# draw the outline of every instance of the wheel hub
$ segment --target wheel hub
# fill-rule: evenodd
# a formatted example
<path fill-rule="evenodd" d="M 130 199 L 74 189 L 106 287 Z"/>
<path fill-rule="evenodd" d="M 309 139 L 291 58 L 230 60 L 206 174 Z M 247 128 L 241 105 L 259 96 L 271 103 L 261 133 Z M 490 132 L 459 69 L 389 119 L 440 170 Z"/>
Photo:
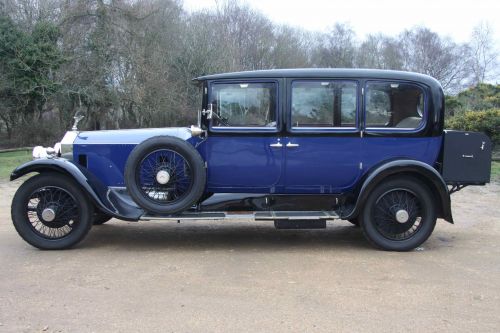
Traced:
<path fill-rule="evenodd" d="M 403 209 L 401 209 L 397 211 L 395 215 L 396 219 L 396 221 L 403 224 L 403 223 L 407 223 L 409 219 L 409 215 L 407 211 Z"/>
<path fill-rule="evenodd" d="M 56 214 L 54 209 L 52 208 L 45 208 L 42 212 L 42 219 L 46 222 L 51 222 L 55 220 Z"/>
<path fill-rule="evenodd" d="M 156 180 L 159 184 L 163 185 L 167 184 L 170 180 L 170 175 L 168 171 L 165 170 L 161 170 L 157 172 L 156 176 Z"/>

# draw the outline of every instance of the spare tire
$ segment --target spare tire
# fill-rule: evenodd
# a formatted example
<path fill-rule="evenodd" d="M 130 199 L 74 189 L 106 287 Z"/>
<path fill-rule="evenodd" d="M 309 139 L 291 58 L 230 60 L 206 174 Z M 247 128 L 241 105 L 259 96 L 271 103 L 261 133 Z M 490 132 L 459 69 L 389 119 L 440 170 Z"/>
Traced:
<path fill-rule="evenodd" d="M 148 212 L 158 214 L 176 214 L 189 208 L 199 200 L 205 190 L 206 174 L 203 160 L 195 148 L 187 142 L 178 138 L 169 136 L 158 136 L 146 140 L 133 149 L 127 161 L 125 168 L 125 181 L 129 193 L 135 202 Z"/>

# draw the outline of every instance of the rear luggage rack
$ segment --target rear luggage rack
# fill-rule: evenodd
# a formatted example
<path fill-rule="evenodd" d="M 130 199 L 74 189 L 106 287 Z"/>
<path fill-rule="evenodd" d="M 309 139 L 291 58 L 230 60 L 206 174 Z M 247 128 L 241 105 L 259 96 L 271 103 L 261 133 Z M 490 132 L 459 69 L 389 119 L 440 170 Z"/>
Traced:
<path fill-rule="evenodd" d="M 488 136 L 481 132 L 456 131 L 446 130 L 444 136 L 442 175 L 445 182 L 449 185 L 453 186 L 449 193 L 455 192 L 461 189 L 463 185 L 483 185 L 490 182 L 491 172 L 492 143 Z"/>

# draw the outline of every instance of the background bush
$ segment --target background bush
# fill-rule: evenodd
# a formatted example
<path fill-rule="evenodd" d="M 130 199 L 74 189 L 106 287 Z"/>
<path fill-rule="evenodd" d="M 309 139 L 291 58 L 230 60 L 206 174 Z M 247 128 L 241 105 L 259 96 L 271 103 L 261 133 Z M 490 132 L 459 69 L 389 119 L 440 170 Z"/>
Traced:
<path fill-rule="evenodd" d="M 462 112 L 453 117 L 448 118 L 446 122 L 446 128 L 459 130 L 474 131 L 484 132 L 488 135 L 495 145 L 500 144 L 500 109 L 490 109 L 492 110 L 476 111 L 468 111 Z"/>

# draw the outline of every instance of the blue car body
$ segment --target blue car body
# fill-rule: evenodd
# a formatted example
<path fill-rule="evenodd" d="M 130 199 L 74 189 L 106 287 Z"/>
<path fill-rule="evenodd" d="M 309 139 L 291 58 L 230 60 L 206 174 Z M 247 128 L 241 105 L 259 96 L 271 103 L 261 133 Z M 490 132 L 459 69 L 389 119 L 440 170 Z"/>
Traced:
<path fill-rule="evenodd" d="M 395 251 L 409 251 L 421 245 L 431 234 L 439 217 L 453 224 L 450 194 L 469 185 L 483 185 L 491 180 L 491 140 L 483 133 L 444 130 L 444 95 L 440 84 L 430 76 L 395 71 L 335 69 L 295 69 L 258 71 L 209 75 L 194 79 L 203 96 L 197 124 L 189 127 L 96 131 L 78 131 L 77 125 L 82 115 L 75 115 L 75 125 L 54 148 L 34 147 L 33 160 L 18 167 L 11 173 L 11 181 L 31 172 L 40 174 L 26 180 L 15 193 L 11 209 L 14 226 L 24 240 L 40 249 L 65 249 L 80 242 L 92 226 L 105 223 L 113 217 L 127 221 L 158 220 L 250 219 L 273 221 L 277 229 L 327 228 L 327 220 L 344 219 L 361 227 L 366 238 L 378 248 Z"/>
<path fill-rule="evenodd" d="M 277 137 L 243 136 L 245 137 L 208 136 L 204 142 L 197 138 L 186 139 L 195 146 L 200 143 L 196 148 L 207 163 L 207 191 L 215 193 L 245 193 L 308 194 L 329 194 L 342 193 L 353 188 L 362 177 L 374 167 L 384 162 L 399 159 L 415 160 L 433 166 L 437 161 L 442 143 L 442 136 L 432 137 L 396 138 L 388 137 L 281 137 L 280 141 L 292 141 L 299 144 L 299 149 L 291 151 L 273 150 L 269 146 Z M 124 176 L 125 163 L 133 148 L 146 138 L 166 134 L 160 129 L 153 130 L 134 130 L 102 132 L 83 132 L 78 135 L 74 143 L 73 160 L 78 161 L 81 156 L 86 156 L 86 168 L 105 185 L 111 187 L 125 187 Z"/>

